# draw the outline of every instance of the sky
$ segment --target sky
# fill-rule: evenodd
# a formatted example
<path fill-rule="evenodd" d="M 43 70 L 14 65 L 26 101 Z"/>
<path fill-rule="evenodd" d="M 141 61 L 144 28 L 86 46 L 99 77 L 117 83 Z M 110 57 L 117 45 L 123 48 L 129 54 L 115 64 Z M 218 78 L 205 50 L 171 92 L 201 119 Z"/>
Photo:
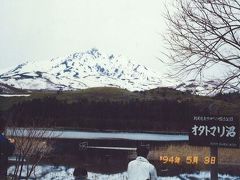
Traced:
<path fill-rule="evenodd" d="M 68 55 L 75 52 L 81 52 L 86 51 L 92 48 L 96 48 L 108 54 L 120 55 L 133 60 L 133 61 L 151 68 L 156 71 L 164 71 L 164 66 L 158 59 L 161 55 L 164 46 L 162 35 L 164 34 L 166 27 L 163 16 L 165 8 L 164 4 L 166 0 L 0 0 L 0 21 L 1 25 L 0 32 L 0 69 L 10 68 L 26 61 L 40 61 Z"/>

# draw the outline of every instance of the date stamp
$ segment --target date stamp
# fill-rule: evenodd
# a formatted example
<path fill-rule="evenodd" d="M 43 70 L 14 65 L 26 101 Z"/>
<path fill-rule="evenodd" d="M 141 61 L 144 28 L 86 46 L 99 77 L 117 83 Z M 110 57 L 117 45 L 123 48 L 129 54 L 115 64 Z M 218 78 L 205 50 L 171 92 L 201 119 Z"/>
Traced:
<path fill-rule="evenodd" d="M 212 156 L 206 156 L 202 157 L 196 156 L 192 155 L 194 156 L 179 157 L 181 156 L 169 156 L 163 155 L 165 156 L 160 156 L 159 160 L 160 160 L 161 163 L 166 164 L 174 164 L 176 165 L 184 163 L 191 165 L 193 165 L 202 164 L 202 163 L 206 165 L 212 165 L 217 163 L 216 161 L 216 157 Z"/>

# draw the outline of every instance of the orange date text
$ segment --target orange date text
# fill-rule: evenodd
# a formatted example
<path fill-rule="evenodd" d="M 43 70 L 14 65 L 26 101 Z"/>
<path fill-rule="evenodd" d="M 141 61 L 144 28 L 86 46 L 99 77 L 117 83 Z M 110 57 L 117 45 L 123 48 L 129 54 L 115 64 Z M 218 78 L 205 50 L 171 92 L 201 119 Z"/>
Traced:
<path fill-rule="evenodd" d="M 191 165 L 196 165 L 201 163 L 202 165 L 202 163 L 206 165 L 212 165 L 217 163 L 216 161 L 216 157 L 212 156 L 207 156 L 201 157 L 192 155 L 192 156 L 181 157 L 179 156 L 169 156 L 163 155 L 165 156 L 160 156 L 159 160 L 160 160 L 161 163 L 166 164 L 178 164 L 185 163 Z"/>

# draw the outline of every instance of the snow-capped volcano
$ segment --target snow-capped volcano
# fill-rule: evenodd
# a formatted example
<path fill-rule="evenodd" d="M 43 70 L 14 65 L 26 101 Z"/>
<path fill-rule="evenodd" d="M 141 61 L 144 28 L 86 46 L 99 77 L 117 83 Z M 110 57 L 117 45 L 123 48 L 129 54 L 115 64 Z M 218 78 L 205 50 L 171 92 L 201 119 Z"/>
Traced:
<path fill-rule="evenodd" d="M 143 90 L 150 89 L 162 86 L 162 82 L 159 74 L 153 72 L 143 65 L 135 64 L 121 56 L 108 55 L 100 53 L 97 49 L 92 49 L 85 52 L 72 54 L 69 56 L 61 58 L 57 58 L 47 61 L 29 62 L 19 65 L 15 68 L 4 73 L 0 74 L 0 82 L 19 88 L 28 89 L 46 89 L 53 90 L 61 88 L 65 90 L 76 89 L 82 89 L 92 87 L 99 87 L 110 86 L 124 88 L 132 91 L 135 90 Z"/>

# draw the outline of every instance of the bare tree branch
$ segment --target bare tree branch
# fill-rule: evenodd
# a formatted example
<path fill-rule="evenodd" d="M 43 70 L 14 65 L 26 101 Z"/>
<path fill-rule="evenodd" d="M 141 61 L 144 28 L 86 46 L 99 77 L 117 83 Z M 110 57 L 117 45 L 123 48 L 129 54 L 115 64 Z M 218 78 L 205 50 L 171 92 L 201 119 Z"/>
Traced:
<path fill-rule="evenodd" d="M 240 0 L 176 0 L 175 8 L 173 11 L 167 10 L 165 16 L 168 28 L 167 36 L 165 38 L 167 45 L 167 49 L 170 53 L 165 53 L 169 64 L 174 67 L 174 73 L 170 74 L 175 77 L 192 75 L 196 78 L 202 78 L 210 68 L 220 65 L 226 68 L 226 72 L 216 79 L 215 90 L 220 91 L 230 87 L 234 89 L 239 89 L 240 57 Z"/>

